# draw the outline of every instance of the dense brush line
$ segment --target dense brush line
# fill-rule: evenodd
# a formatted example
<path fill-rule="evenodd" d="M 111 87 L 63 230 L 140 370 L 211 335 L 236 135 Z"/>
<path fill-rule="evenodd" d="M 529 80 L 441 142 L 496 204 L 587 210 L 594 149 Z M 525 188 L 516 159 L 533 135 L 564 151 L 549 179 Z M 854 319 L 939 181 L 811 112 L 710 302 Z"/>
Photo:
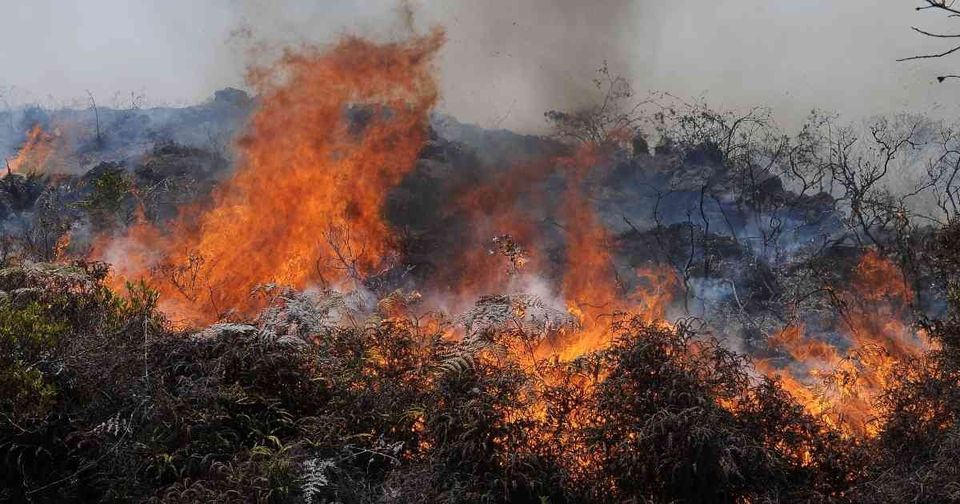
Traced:
<path fill-rule="evenodd" d="M 105 270 L 96 264 L 54 265 L 25 263 L 0 270 L 0 452 L 0 499 L 10 502 L 604 502 L 944 502 L 956 499 L 960 348 L 954 315 L 927 324 L 941 348 L 898 365 L 901 378 L 882 394 L 883 430 L 873 439 L 851 439 L 805 411 L 773 380 L 757 378 L 746 359 L 681 324 L 674 328 L 627 317 L 614 325 L 615 344 L 572 361 L 530 360 L 523 348 L 542 334 L 513 322 L 489 325 L 474 337 L 459 342 L 442 338 L 435 326 L 381 311 L 346 324 L 331 322 L 331 310 L 345 310 L 342 299 L 286 293 L 275 296 L 266 315 L 248 324 L 219 324 L 190 335 L 169 330 L 156 308 L 156 295 L 146 288 L 132 285 L 129 297 L 117 298 L 101 284 Z M 932 250 L 945 280 L 960 279 L 955 253 L 960 228 L 945 228 Z"/>

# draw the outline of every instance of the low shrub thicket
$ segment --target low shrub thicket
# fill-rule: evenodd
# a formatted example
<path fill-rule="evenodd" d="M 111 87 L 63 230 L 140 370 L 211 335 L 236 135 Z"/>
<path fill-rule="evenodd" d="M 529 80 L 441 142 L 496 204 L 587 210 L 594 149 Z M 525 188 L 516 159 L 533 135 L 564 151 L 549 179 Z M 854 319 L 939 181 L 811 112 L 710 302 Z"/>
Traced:
<path fill-rule="evenodd" d="M 570 362 L 530 357 L 530 348 L 543 334 L 517 320 L 489 326 L 458 340 L 443 337 L 442 318 L 404 316 L 383 307 L 375 314 L 346 324 L 349 302 L 334 294 L 273 293 L 272 305 L 252 324 L 218 324 L 196 333 L 174 332 L 156 310 L 156 296 L 145 286 L 130 286 L 127 296 L 117 297 L 102 285 L 106 270 L 96 263 L 65 266 L 34 264 L 0 270 L 0 502 L 534 502 L 888 502 L 917 497 L 924 502 L 944 502 L 958 498 L 956 459 L 960 361 L 951 335 L 959 334 L 955 321 L 930 322 L 927 332 L 943 341 L 938 351 L 902 365 L 901 380 L 883 396 L 886 426 L 875 440 L 848 440 L 806 412 L 775 381 L 759 378 L 744 358 L 681 324 L 671 327 L 625 318 L 612 326 L 613 344 Z"/>

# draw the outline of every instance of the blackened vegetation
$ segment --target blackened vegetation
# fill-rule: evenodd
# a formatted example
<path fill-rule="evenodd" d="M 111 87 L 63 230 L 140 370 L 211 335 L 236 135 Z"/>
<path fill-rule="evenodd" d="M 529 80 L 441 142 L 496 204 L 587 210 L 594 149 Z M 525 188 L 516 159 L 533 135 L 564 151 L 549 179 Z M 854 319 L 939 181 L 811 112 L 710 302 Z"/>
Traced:
<path fill-rule="evenodd" d="M 544 140 L 438 123 L 415 171 L 391 195 L 387 214 L 399 237 L 402 265 L 368 282 L 383 299 L 364 310 L 350 296 L 324 290 L 304 294 L 269 285 L 255 291 L 268 308 L 253 320 L 185 331 L 173 329 L 158 311 L 156 293 L 139 283 L 120 296 L 103 286 L 107 265 L 77 261 L 94 236 L 121 230 L 141 219 L 166 224 L 208 195 L 228 163 L 214 150 L 161 142 L 132 158 L 99 162 L 81 176 L 7 177 L 0 180 L 4 231 L 0 275 L 0 502 L 533 502 L 947 502 L 960 500 L 960 318 L 960 227 L 956 224 L 958 148 L 954 129 L 914 117 L 879 120 L 860 130 L 815 113 L 797 136 L 784 135 L 762 109 L 727 115 L 696 105 L 650 99 L 651 115 L 616 107 L 631 93 L 605 72 L 612 99 L 599 110 L 550 115 L 563 139 Z M 567 154 L 581 141 L 603 144 L 613 154 L 584 181 L 606 228 L 626 292 L 634 269 L 652 262 L 670 267 L 681 289 L 682 321 L 673 328 L 623 316 L 612 327 L 613 345 L 568 362 L 530 358 L 530 349 L 550 331 L 513 312 L 484 326 L 475 321 L 461 341 L 440 337 L 455 322 L 442 315 L 396 310 L 417 298 L 394 291 L 416 285 L 473 243 L 455 196 L 508 170 L 511 150 L 527 158 Z M 917 322 L 940 348 L 899 362 L 877 408 L 880 427 L 876 438 L 846 436 L 823 418 L 810 415 L 776 381 L 759 377 L 746 356 L 730 350 L 732 339 L 753 357 L 779 357 L 765 337 L 789 323 L 825 324 L 846 310 L 840 291 L 864 250 L 875 250 L 902 266 L 905 281 L 917 290 Z M 500 234 L 495 244 L 517 270 L 531 246 Z M 541 226 L 562 253 L 562 218 L 546 200 Z M 899 162 L 923 155 L 921 176 L 907 183 L 893 179 Z M 544 188 L 564 187 L 564 173 L 545 170 Z M 511 302 L 509 297 L 488 296 L 481 303 Z"/>
<path fill-rule="evenodd" d="M 163 141 L 144 152 L 127 159 L 95 163 L 82 175 L 61 174 L 8 174 L 0 178 L 0 257 L 19 257 L 33 260 L 52 261 L 69 250 L 82 256 L 97 235 L 112 235 L 141 220 L 160 223 L 169 223 L 181 217 L 190 217 L 183 210 L 206 200 L 228 167 L 227 160 L 210 150 Z M 69 234 L 71 242 L 61 241 Z"/>

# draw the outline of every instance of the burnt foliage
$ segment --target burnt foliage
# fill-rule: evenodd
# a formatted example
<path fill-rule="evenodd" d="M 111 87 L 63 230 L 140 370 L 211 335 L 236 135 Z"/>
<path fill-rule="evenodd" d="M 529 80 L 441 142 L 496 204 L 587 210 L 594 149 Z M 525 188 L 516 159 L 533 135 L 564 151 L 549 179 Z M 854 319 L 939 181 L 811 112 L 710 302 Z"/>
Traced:
<path fill-rule="evenodd" d="M 930 322 L 927 329 L 942 342 L 942 348 L 902 365 L 899 381 L 883 396 L 888 417 L 881 435 L 870 441 L 847 440 L 807 413 L 773 381 L 751 377 L 746 359 L 681 325 L 674 328 L 627 319 L 615 325 L 615 344 L 570 362 L 525 360 L 519 350 L 530 334 L 490 328 L 484 342 L 443 340 L 435 326 L 403 317 L 378 316 L 353 326 L 326 325 L 323 320 L 339 301 L 282 294 L 271 311 L 253 325 L 221 324 L 190 335 L 170 331 L 155 310 L 155 297 L 144 286 L 130 286 L 130 295 L 119 299 L 102 286 L 103 267 L 79 263 L 72 266 L 22 265 L 1 270 L 0 341 L 4 346 L 0 383 L 3 401 L 0 429 L 3 499 L 12 502 L 117 501 L 184 502 L 718 502 L 889 502 L 918 497 L 928 503 L 955 499 L 959 384 L 956 320 Z M 943 240 L 955 240 L 955 231 L 947 230 Z"/>
<path fill-rule="evenodd" d="M 9 502 L 610 502 L 891 502 L 919 496 L 926 503 L 955 499 L 958 399 L 956 321 L 931 322 L 927 329 L 944 344 L 941 349 L 903 364 L 902 378 L 884 396 L 888 418 L 876 440 L 851 440 L 807 413 L 773 380 L 755 378 L 746 359 L 683 324 L 670 327 L 627 318 L 613 325 L 614 344 L 569 362 L 527 358 L 522 350 L 536 334 L 492 326 L 476 337 L 457 341 L 442 338 L 438 321 L 379 313 L 355 324 L 329 324 L 332 314 L 347 307 L 335 294 L 274 293 L 271 308 L 250 325 L 220 324 L 190 335 L 173 331 L 155 310 L 156 297 L 145 287 L 131 285 L 126 297 L 116 297 L 101 284 L 105 270 L 98 265 L 49 266 L 36 264 L 0 270 L 0 342 L 5 346 L 0 371 L 3 402 L 0 435 L 2 499 Z"/>

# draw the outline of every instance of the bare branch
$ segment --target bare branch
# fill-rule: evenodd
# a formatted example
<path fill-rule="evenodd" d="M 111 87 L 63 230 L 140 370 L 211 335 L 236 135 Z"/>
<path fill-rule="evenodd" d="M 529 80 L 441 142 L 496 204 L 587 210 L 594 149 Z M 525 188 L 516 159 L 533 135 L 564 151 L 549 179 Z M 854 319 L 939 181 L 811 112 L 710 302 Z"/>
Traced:
<path fill-rule="evenodd" d="M 917 32 L 926 36 L 937 38 L 960 38 L 960 34 L 938 34 L 930 32 L 920 29 L 916 27 L 912 27 L 912 31 L 913 30 Z"/>
<path fill-rule="evenodd" d="M 960 50 L 960 45 L 947 51 L 940 53 L 934 54 L 930 54 L 898 59 L 897 61 L 901 62 L 924 59 L 932 59 L 944 57 L 954 53 Z"/>

